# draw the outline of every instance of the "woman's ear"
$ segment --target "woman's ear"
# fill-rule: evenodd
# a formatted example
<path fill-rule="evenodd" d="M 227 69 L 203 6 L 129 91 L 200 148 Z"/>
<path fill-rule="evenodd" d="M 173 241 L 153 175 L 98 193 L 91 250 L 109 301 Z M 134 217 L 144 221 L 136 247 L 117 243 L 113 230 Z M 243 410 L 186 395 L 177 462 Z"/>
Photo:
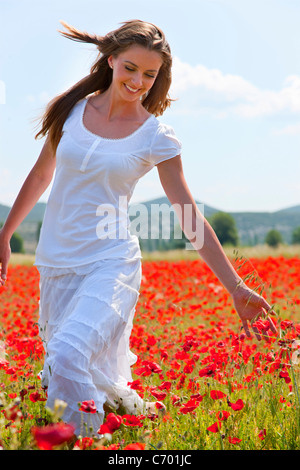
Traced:
<path fill-rule="evenodd" d="M 111 56 L 109 56 L 107 60 L 108 62 L 109 67 L 112 69 L 113 69 L 113 57 Z"/>

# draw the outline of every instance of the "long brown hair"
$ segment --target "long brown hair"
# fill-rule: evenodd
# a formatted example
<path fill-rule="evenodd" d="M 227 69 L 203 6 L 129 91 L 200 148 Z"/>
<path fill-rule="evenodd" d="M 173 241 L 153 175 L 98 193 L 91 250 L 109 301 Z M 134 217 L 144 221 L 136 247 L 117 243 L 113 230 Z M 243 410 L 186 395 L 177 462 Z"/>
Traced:
<path fill-rule="evenodd" d="M 44 137 L 47 133 L 54 151 L 55 151 L 60 140 L 64 123 L 71 110 L 77 102 L 92 93 L 102 93 L 108 89 L 112 80 L 112 72 L 107 60 L 109 56 L 116 56 L 134 44 L 140 45 L 150 50 L 154 50 L 161 54 L 163 62 L 155 81 L 149 92 L 142 100 L 142 104 L 148 112 L 157 116 L 162 115 L 166 108 L 172 103 L 168 94 L 171 83 L 171 76 L 172 58 L 170 48 L 163 32 L 153 24 L 139 20 L 132 20 L 126 22 L 119 28 L 102 37 L 80 31 L 62 21 L 60 22 L 69 32 L 58 31 L 67 38 L 77 41 L 95 44 L 99 51 L 96 61 L 92 66 L 89 74 L 66 91 L 56 97 L 49 103 L 41 120 L 41 128 L 34 138 Z"/>

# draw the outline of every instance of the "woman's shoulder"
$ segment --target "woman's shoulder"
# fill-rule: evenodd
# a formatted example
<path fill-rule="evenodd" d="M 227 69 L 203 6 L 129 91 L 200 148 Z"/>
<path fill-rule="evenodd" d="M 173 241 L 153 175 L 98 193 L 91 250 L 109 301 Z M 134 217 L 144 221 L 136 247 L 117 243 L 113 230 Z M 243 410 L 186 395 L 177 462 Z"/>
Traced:
<path fill-rule="evenodd" d="M 182 145 L 176 134 L 174 129 L 171 125 L 164 122 L 157 118 L 156 117 L 153 121 L 155 128 L 151 144 L 151 158 L 152 162 L 156 165 L 162 161 L 176 156 L 181 153 Z"/>
<path fill-rule="evenodd" d="M 153 116 L 152 123 L 154 132 L 153 137 L 154 142 L 156 139 L 160 140 L 166 138 L 176 138 L 177 140 L 177 136 L 175 130 L 173 126 L 157 117 Z"/>

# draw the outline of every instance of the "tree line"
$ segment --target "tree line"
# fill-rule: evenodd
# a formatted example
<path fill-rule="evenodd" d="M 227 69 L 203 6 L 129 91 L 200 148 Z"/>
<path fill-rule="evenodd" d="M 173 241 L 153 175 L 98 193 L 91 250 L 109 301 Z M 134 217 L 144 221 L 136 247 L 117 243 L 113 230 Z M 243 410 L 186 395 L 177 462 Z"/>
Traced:
<path fill-rule="evenodd" d="M 232 215 L 224 212 L 218 212 L 208 218 L 208 220 L 222 245 L 239 246 L 239 238 L 238 231 L 235 220 Z M 183 233 L 180 239 L 171 236 L 168 240 L 160 238 L 154 240 L 148 239 L 146 241 L 140 238 L 141 249 L 147 251 L 159 250 L 161 251 L 179 249 L 184 249 L 188 241 Z M 283 238 L 279 230 L 275 229 L 270 229 L 265 236 L 265 243 L 271 247 L 277 247 L 284 242 Z M 24 253 L 24 240 L 16 231 L 11 238 L 11 249 L 13 253 Z M 300 225 L 293 230 L 291 242 L 293 244 L 300 244 Z M 36 237 L 38 242 L 41 225 L 40 221 L 37 228 Z M 175 228 L 173 226 L 173 233 L 175 232 Z M 0 228 L 4 224 L 0 223 Z"/>

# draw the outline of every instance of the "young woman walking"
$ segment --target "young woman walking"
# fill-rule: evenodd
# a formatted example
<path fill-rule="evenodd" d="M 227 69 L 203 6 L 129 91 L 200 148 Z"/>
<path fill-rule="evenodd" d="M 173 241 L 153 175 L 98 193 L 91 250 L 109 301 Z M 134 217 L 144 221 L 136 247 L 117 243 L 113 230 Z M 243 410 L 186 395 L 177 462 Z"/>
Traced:
<path fill-rule="evenodd" d="M 244 284 L 225 255 L 213 230 L 198 210 L 185 181 L 181 159 L 181 146 L 172 128 L 157 119 L 171 103 L 168 93 L 170 88 L 172 59 L 169 45 L 162 31 L 151 23 L 136 20 L 126 22 L 119 28 L 102 37 L 79 31 L 63 23 L 68 32 L 61 33 L 70 39 L 95 44 L 100 52 L 89 75 L 49 103 L 42 120 L 41 128 L 36 137 L 46 136 L 45 144 L 36 163 L 27 177 L 0 233 L 1 284 L 5 282 L 10 254 L 10 237 L 49 185 L 56 169 L 52 190 L 49 197 L 36 254 L 36 264 L 40 274 L 40 334 L 44 342 L 45 354 L 42 382 L 48 389 L 48 406 L 53 407 L 55 399 L 62 399 L 68 404 L 63 420 L 77 424 L 76 434 L 80 433 L 81 413 L 77 404 L 85 400 L 94 400 L 98 412 L 92 415 L 92 429 L 95 434 L 103 420 L 105 404 L 115 408 L 122 406 L 127 413 L 156 412 L 155 403 L 145 403 L 127 384 L 131 379 L 130 367 L 136 359 L 129 349 L 129 342 L 136 303 L 138 299 L 141 276 L 141 256 L 138 239 L 129 232 L 127 204 L 139 179 L 156 166 L 165 192 L 171 204 L 180 209 L 177 214 L 185 233 L 199 253 L 231 295 L 247 335 L 251 335 L 248 323 L 260 316 L 267 318 L 272 330 L 276 331 L 269 314 L 271 307 L 264 299 Z M 259 339 L 259 331 L 253 330 Z"/>

